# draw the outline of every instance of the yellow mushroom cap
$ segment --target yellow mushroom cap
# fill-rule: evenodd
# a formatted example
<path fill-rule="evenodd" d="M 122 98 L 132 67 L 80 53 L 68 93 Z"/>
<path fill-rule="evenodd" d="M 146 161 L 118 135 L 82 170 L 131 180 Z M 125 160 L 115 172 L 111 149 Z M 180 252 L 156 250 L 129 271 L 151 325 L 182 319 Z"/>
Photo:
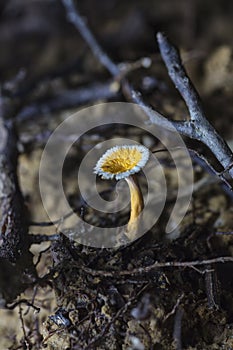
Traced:
<path fill-rule="evenodd" d="M 98 161 L 94 169 L 94 173 L 100 176 L 104 179 L 111 179 L 115 178 L 117 180 L 122 179 L 138 172 L 144 167 L 147 162 L 149 158 L 149 150 L 145 147 L 141 145 L 124 145 L 122 146 L 117 146 L 113 147 L 105 152 L 103 156 Z"/>

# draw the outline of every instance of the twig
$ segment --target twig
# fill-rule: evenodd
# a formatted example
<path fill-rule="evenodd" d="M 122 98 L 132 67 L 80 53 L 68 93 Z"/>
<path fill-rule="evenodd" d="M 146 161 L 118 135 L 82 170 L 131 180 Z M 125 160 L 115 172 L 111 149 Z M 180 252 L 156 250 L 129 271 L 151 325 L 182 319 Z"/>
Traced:
<path fill-rule="evenodd" d="M 73 0 L 61 0 L 65 7 L 67 12 L 67 17 L 70 22 L 73 23 L 89 46 L 95 56 L 107 70 L 111 73 L 113 77 L 119 76 L 121 72 L 119 68 L 103 50 L 100 46 L 88 27 L 87 23 L 83 20 L 77 9 L 74 4 Z M 153 122 L 162 126 L 168 128 L 170 124 L 162 115 L 156 112 L 151 108 L 144 103 L 140 97 L 142 95 L 137 91 L 133 89 L 133 88 L 125 78 L 122 82 L 123 93 L 131 100 L 137 104 L 144 109 L 145 108 L 150 117 L 150 112 L 154 119 Z"/>
<path fill-rule="evenodd" d="M 222 185 L 223 189 L 227 192 L 229 196 L 232 196 L 233 195 L 232 190 L 232 186 L 229 181 L 225 178 L 223 172 L 219 172 L 215 170 L 208 160 L 207 160 L 205 156 L 199 153 L 198 151 L 189 149 L 190 154 L 196 163 L 198 164 L 208 172 L 217 176 L 222 180 Z"/>
<path fill-rule="evenodd" d="M 64 215 L 60 218 L 56 220 L 52 221 L 42 222 L 29 222 L 30 226 L 37 226 L 41 227 L 54 226 L 56 224 L 58 224 L 62 222 L 66 219 L 70 217 L 74 212 L 74 210 L 71 210 L 71 211 Z"/>
<path fill-rule="evenodd" d="M 101 276 L 106 277 L 115 278 L 123 276 L 132 276 L 141 275 L 145 274 L 150 273 L 154 270 L 161 268 L 165 268 L 184 267 L 184 268 L 188 267 L 192 268 L 194 266 L 202 266 L 211 264 L 220 263 L 233 262 L 233 257 L 229 256 L 224 256 L 226 257 L 220 257 L 209 259 L 203 260 L 185 261 L 181 262 L 175 261 L 160 262 L 156 262 L 153 264 L 148 266 L 136 268 L 131 270 L 119 271 L 112 271 L 96 270 L 89 268 L 85 266 L 81 266 L 81 269 L 85 272 L 93 276 Z M 80 269 L 80 264 L 79 267 Z"/>
<path fill-rule="evenodd" d="M 188 76 L 182 64 L 180 56 L 177 50 L 162 33 L 158 33 L 157 38 L 161 55 L 164 61 L 171 79 L 183 98 L 186 104 L 190 114 L 190 121 L 174 122 L 173 125 L 182 126 L 184 134 L 189 137 L 203 142 L 213 153 L 225 170 L 227 168 L 229 173 L 233 179 L 233 155 L 230 149 L 226 143 L 206 118 L 203 109 L 200 98 L 196 90 Z"/>
<path fill-rule="evenodd" d="M 168 120 L 159 113 L 145 103 L 143 100 L 141 93 L 134 89 L 128 81 L 124 80 L 123 83 L 123 90 L 126 96 L 133 102 L 139 105 L 145 113 L 149 119 L 151 123 L 172 131 L 176 130 L 181 134 L 188 137 L 202 142 L 209 147 L 212 152 L 224 169 L 224 173 L 228 171 L 233 179 L 233 168 L 231 167 L 233 164 L 233 155 L 230 149 L 225 142 L 217 132 L 207 120 L 205 124 L 210 126 L 202 133 L 202 139 L 191 121 L 178 121 Z M 223 173 L 218 173 L 218 175 L 229 187 L 229 184 L 223 176 Z M 199 121 L 197 124 L 197 130 L 202 129 L 202 125 Z M 213 135 L 214 135 L 216 143 L 212 144 Z M 218 172 L 214 170 L 215 174 Z"/>
<path fill-rule="evenodd" d="M 50 250 L 50 246 L 48 247 L 43 250 L 39 252 L 37 260 L 35 264 L 35 267 L 37 267 L 41 260 L 43 254 L 48 251 Z"/>
<path fill-rule="evenodd" d="M 35 285 L 34 288 L 32 299 L 31 304 L 35 305 L 34 304 L 34 300 L 35 302 L 36 295 L 38 291 L 38 285 Z M 30 310 L 30 304 L 24 314 L 25 317 L 29 312 Z"/>
<path fill-rule="evenodd" d="M 163 320 L 163 323 L 165 323 L 167 319 L 171 316 L 176 312 L 178 307 L 179 307 L 181 301 L 184 297 L 184 293 L 182 293 L 178 298 L 174 306 L 171 311 L 167 314 Z"/>
<path fill-rule="evenodd" d="M 83 38 L 88 44 L 92 51 L 95 56 L 104 67 L 109 71 L 112 76 L 116 76 L 120 74 L 120 70 L 118 67 L 109 57 L 102 49 L 89 29 L 84 20 L 79 13 L 77 9 L 74 4 L 73 0 L 62 0 L 63 5 L 65 6 L 68 20 L 77 28 Z"/>
<path fill-rule="evenodd" d="M 152 338 L 150 334 L 150 331 L 145 327 L 141 324 L 140 325 L 140 326 L 143 330 L 148 338 L 148 344 L 149 342 L 148 346 L 148 350 L 153 350 L 154 346 L 153 348 L 153 343 Z"/>
<path fill-rule="evenodd" d="M 95 83 L 85 87 L 76 89 L 63 91 L 55 94 L 53 97 L 42 100 L 37 101 L 21 109 L 16 116 L 16 120 L 20 122 L 23 121 L 28 120 L 42 114 L 46 114 L 71 108 L 77 107 L 83 104 L 93 102 L 99 100 L 106 99 L 115 98 L 119 96 L 119 92 L 113 87 L 113 81 L 109 81 L 105 83 Z"/>
<path fill-rule="evenodd" d="M 216 271 L 213 269 L 211 269 L 211 265 L 207 266 L 208 270 L 205 274 L 205 279 L 206 291 L 209 308 L 217 310 L 219 309 L 219 303 L 218 286 L 218 282 L 216 274 Z"/>
<path fill-rule="evenodd" d="M 47 235 L 45 234 L 46 235 L 40 234 L 31 234 L 29 235 L 30 241 L 30 243 L 33 244 L 39 244 L 43 242 L 45 242 L 56 241 L 60 239 L 60 234 Z"/>
<path fill-rule="evenodd" d="M 233 231 L 216 231 L 216 232 L 212 234 L 214 235 L 218 235 L 216 236 L 221 235 L 219 236 L 224 235 L 233 235 Z"/>
<path fill-rule="evenodd" d="M 193 161 L 194 161 L 203 168 L 206 172 L 216 176 L 220 179 L 216 179 L 212 176 L 212 180 L 208 179 L 208 184 L 209 183 L 215 183 L 221 180 L 222 180 L 221 185 L 228 195 L 232 197 L 233 196 L 232 187 L 231 185 L 223 175 L 222 172 L 217 172 L 209 162 L 204 155 L 200 154 L 198 151 L 188 148 L 187 148 Z M 155 153 L 168 152 L 168 150 L 164 148 L 165 149 L 158 149 L 153 151 L 153 150 L 150 152 Z M 198 187 L 203 184 L 204 186 L 207 182 L 205 178 L 199 181 L 198 182 Z M 179 147 L 174 147 L 173 150 L 177 150 L 184 149 L 184 147 L 178 146 Z"/>
<path fill-rule="evenodd" d="M 35 306 L 35 305 L 31 303 L 26 299 L 22 299 L 18 301 L 11 305 L 7 305 L 7 309 L 12 310 L 19 305 L 24 304 L 33 308 L 38 312 L 40 311 L 40 308 Z"/>
<path fill-rule="evenodd" d="M 29 340 L 26 332 L 25 325 L 22 313 L 22 308 L 20 304 L 19 307 L 19 312 L 21 324 L 23 332 L 24 338 L 23 342 L 24 346 L 24 349 L 28 350 L 31 349 L 31 344 Z"/>

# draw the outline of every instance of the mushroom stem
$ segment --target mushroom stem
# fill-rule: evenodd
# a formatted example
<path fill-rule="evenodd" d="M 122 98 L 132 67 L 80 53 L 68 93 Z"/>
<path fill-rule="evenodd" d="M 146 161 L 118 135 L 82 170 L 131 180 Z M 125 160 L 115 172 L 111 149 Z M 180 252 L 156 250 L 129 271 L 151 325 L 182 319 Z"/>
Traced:
<path fill-rule="evenodd" d="M 130 175 L 129 177 L 125 178 L 128 184 L 130 190 L 131 206 L 130 218 L 127 227 L 127 234 L 129 238 L 134 238 L 135 236 L 138 225 L 138 217 L 142 211 L 144 207 L 144 203 L 142 194 L 136 175 Z"/>

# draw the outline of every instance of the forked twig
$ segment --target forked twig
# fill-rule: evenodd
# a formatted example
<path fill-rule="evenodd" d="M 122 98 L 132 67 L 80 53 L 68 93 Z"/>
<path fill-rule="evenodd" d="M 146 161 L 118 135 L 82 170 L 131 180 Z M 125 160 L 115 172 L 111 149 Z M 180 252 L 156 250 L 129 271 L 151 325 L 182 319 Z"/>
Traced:
<path fill-rule="evenodd" d="M 180 128 L 184 127 L 182 133 L 189 137 L 200 141 L 206 145 L 213 153 L 225 170 L 226 168 L 233 179 L 233 156 L 232 152 L 226 143 L 207 119 L 204 112 L 200 98 L 194 86 L 188 76 L 182 64 L 180 56 L 178 51 L 162 33 L 158 33 L 157 38 L 161 55 L 168 71 L 169 75 L 185 102 L 190 114 L 190 120 L 188 121 L 175 122 L 172 124 L 176 127 L 176 123 Z"/>

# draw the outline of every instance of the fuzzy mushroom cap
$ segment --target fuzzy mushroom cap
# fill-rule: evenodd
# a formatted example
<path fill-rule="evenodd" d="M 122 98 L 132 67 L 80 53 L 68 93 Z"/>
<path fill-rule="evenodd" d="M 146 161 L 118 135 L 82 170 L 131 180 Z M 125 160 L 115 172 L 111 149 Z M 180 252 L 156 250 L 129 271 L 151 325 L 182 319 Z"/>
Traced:
<path fill-rule="evenodd" d="M 111 179 L 115 178 L 117 180 L 122 179 L 138 172 L 144 167 L 147 162 L 149 158 L 149 150 L 145 147 L 141 145 L 125 145 L 123 146 L 116 146 L 106 151 L 104 155 L 100 158 L 96 165 L 94 169 L 94 173 L 100 176 L 104 179 Z"/>

